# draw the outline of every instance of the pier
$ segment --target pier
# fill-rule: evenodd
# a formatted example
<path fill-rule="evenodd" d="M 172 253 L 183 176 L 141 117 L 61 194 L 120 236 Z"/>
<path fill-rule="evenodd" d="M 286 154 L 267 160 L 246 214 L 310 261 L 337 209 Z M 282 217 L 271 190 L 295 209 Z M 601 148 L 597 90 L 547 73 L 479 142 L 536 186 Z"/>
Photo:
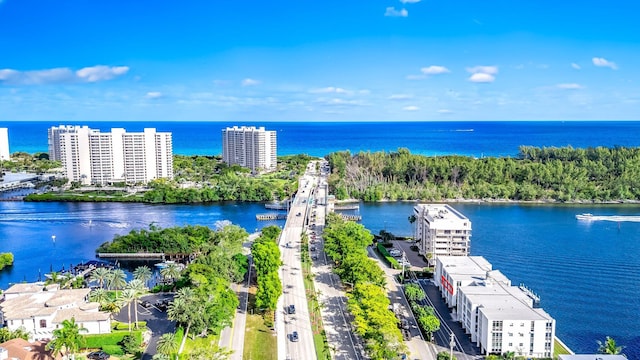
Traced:
<path fill-rule="evenodd" d="M 256 219 L 261 221 L 268 220 L 286 220 L 287 218 L 287 214 L 273 213 L 269 213 L 267 214 L 256 214 Z"/>
<path fill-rule="evenodd" d="M 165 260 L 165 253 L 98 253 L 97 256 L 104 259 L 136 259 L 145 260 L 150 259 Z"/>
<path fill-rule="evenodd" d="M 288 200 L 283 203 L 265 203 L 265 207 L 266 209 L 275 210 L 288 210 L 290 206 L 289 202 Z"/>
<path fill-rule="evenodd" d="M 346 204 L 344 205 L 335 205 L 334 208 L 335 211 L 357 210 L 359 210 L 359 204 Z"/>

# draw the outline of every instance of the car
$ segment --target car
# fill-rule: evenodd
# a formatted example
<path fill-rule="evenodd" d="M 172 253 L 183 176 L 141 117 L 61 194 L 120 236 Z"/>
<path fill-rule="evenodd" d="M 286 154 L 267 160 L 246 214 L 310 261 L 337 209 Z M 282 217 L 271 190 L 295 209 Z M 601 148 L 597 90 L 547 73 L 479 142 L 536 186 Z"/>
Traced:
<path fill-rule="evenodd" d="M 290 335 L 290 339 L 292 342 L 296 342 L 300 339 L 299 338 L 297 331 L 293 331 Z"/>
<path fill-rule="evenodd" d="M 288 314 L 295 314 L 296 311 L 295 307 L 296 306 L 292 304 L 288 306 L 287 311 Z"/>
<path fill-rule="evenodd" d="M 395 257 L 403 255 L 401 251 L 396 249 L 393 249 L 389 251 L 389 253 L 390 255 Z"/>
<path fill-rule="evenodd" d="M 314 254 L 314 255 L 311 256 L 312 260 L 317 260 L 318 258 L 318 256 Z"/>
<path fill-rule="evenodd" d="M 410 248 L 412 251 L 418 251 L 419 249 L 417 245 L 411 245 Z"/>
<path fill-rule="evenodd" d="M 144 301 L 141 302 L 141 306 L 147 309 L 153 306 L 152 305 L 149 301 L 144 300 Z"/>
<path fill-rule="evenodd" d="M 289 242 L 287 242 L 286 245 L 287 248 L 291 248 L 291 243 Z"/>
<path fill-rule="evenodd" d="M 86 355 L 87 359 L 96 360 L 106 360 L 110 358 L 110 355 L 103 351 L 95 351 L 88 354 Z"/>
<path fill-rule="evenodd" d="M 299 212 L 295 215 L 297 216 L 301 216 L 301 212 Z"/>
<path fill-rule="evenodd" d="M 310 251 L 316 251 L 316 247 L 315 246 L 311 246 L 310 249 Z"/>

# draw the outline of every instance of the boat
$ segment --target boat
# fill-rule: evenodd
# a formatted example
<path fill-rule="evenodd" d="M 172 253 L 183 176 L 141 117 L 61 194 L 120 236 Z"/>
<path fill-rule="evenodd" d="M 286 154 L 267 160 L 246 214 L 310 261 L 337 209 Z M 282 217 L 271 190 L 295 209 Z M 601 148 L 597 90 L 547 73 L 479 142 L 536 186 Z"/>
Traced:
<path fill-rule="evenodd" d="M 167 267 L 171 264 L 173 264 L 177 266 L 180 270 L 184 269 L 185 266 L 184 265 L 180 263 L 176 263 L 175 261 L 165 261 L 158 263 L 154 264 L 154 266 L 160 269 L 166 268 Z"/>
<path fill-rule="evenodd" d="M 584 214 L 580 214 L 576 215 L 576 219 L 581 220 L 592 220 L 593 218 L 593 214 L 589 213 L 582 213 Z"/>

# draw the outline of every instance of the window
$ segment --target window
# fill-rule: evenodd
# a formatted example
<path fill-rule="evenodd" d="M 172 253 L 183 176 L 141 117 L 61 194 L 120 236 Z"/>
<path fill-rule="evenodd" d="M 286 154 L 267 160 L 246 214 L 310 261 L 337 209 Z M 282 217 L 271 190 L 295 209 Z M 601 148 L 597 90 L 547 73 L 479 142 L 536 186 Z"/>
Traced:
<path fill-rule="evenodd" d="M 510 341 L 508 344 L 509 347 L 512 347 L 513 345 Z"/>
<path fill-rule="evenodd" d="M 46 320 L 45 319 L 41 319 L 40 322 L 40 328 L 45 328 L 47 327 L 46 322 Z"/>

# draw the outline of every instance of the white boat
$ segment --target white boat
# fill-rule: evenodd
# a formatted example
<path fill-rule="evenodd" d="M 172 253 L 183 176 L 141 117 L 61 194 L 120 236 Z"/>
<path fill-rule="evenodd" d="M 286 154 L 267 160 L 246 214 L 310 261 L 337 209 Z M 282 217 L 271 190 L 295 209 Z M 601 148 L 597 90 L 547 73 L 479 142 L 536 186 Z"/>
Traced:
<path fill-rule="evenodd" d="M 185 266 L 184 265 L 180 263 L 176 263 L 175 261 L 165 261 L 158 263 L 154 264 L 154 266 L 160 268 L 158 269 L 162 269 L 165 268 L 171 264 L 173 264 L 177 266 L 180 270 L 184 269 Z"/>
<path fill-rule="evenodd" d="M 589 213 L 582 213 L 584 214 L 580 214 L 576 215 L 576 219 L 581 220 L 592 220 L 593 218 L 593 214 Z"/>

